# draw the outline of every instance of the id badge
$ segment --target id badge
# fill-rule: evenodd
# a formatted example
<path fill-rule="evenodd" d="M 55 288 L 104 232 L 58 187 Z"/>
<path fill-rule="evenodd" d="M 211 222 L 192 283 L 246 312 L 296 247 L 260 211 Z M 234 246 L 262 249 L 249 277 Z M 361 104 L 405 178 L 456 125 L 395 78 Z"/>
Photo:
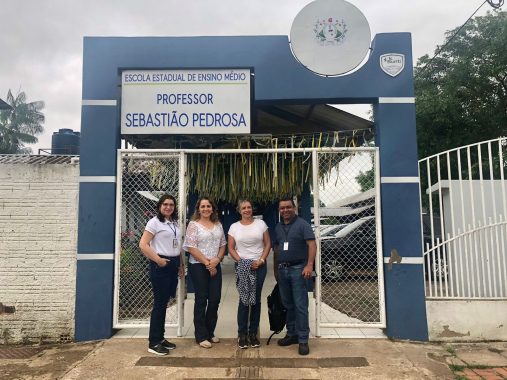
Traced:
<path fill-rule="evenodd" d="M 283 246 L 283 250 L 286 251 L 289 249 L 289 242 L 284 242 Z"/>
<path fill-rule="evenodd" d="M 173 239 L 173 248 L 178 248 L 178 239 Z"/>

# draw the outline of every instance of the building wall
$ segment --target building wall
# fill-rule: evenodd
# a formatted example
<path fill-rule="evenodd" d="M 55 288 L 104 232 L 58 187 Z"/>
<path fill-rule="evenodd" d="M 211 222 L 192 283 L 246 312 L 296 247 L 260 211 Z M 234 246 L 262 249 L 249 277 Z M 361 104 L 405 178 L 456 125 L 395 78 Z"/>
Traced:
<path fill-rule="evenodd" d="M 427 310 L 429 337 L 431 341 L 445 341 L 449 342 L 470 341 L 507 340 L 507 325 L 506 321 L 507 311 L 507 300 L 426 300 Z"/>
<path fill-rule="evenodd" d="M 25 342 L 66 341 L 74 338 L 74 326 L 78 194 L 79 165 L 71 164 L 28 164 L 24 163 L 0 164 L 0 344 Z"/>

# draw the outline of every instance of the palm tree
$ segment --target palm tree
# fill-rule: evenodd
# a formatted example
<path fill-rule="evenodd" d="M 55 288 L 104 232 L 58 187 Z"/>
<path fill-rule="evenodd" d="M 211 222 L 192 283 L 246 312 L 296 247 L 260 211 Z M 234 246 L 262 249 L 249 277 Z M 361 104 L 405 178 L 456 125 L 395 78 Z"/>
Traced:
<path fill-rule="evenodd" d="M 38 141 L 37 135 L 43 133 L 44 129 L 43 124 L 45 120 L 44 114 L 40 111 L 44 108 L 44 101 L 38 101 L 27 103 L 25 92 L 20 92 L 14 97 L 10 89 L 7 95 L 6 102 L 13 108 L 0 111 L 0 154 L 28 154 L 32 152 L 31 148 L 25 147 L 25 144 L 32 144 Z"/>

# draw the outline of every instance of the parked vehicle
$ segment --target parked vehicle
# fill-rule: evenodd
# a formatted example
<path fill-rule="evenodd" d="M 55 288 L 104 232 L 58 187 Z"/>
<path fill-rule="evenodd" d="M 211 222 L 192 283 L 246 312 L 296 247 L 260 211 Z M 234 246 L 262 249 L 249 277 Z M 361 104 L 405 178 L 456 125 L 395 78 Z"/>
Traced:
<path fill-rule="evenodd" d="M 321 238 L 325 238 L 334 237 L 335 234 L 342 229 L 347 226 L 349 225 L 347 224 L 340 224 L 336 225 L 321 225 L 321 232 L 320 234 Z"/>
<path fill-rule="evenodd" d="M 333 281 L 356 277 L 373 277 L 377 275 L 377 264 L 376 227 L 374 216 L 368 216 L 356 220 L 350 224 L 334 226 L 340 226 L 335 232 L 328 229 L 321 232 L 321 275 L 324 280 Z M 448 276 L 449 266 L 447 259 L 447 254 L 443 248 L 424 257 L 425 269 L 425 277 L 434 281 L 442 281 Z M 430 215 L 422 214 L 424 251 L 429 243 L 430 248 L 437 244 L 437 239 L 441 243 L 441 222 L 439 216 L 433 216 L 434 233 L 432 240 L 431 232 Z"/>
<path fill-rule="evenodd" d="M 352 277 L 375 277 L 377 273 L 376 225 L 374 216 L 368 216 L 356 220 L 342 228 L 333 235 L 325 237 L 321 239 L 321 274 L 324 280 L 332 281 L 341 280 Z"/>

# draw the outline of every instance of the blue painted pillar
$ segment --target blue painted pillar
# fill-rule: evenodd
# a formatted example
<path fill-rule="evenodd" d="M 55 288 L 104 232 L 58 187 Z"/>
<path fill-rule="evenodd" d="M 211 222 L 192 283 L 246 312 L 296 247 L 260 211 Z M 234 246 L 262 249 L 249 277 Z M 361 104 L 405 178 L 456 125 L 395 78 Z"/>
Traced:
<path fill-rule="evenodd" d="M 381 203 L 383 238 L 382 245 L 384 260 L 385 290 L 387 327 L 387 336 L 394 338 L 427 341 L 428 337 L 425 302 L 423 265 L 421 239 L 417 151 L 415 117 L 415 106 L 413 98 L 406 97 L 402 98 L 380 98 L 379 103 L 374 106 L 374 112 L 377 144 L 380 148 Z M 388 264 L 389 259 L 395 251 L 402 257 L 401 263 Z"/>
<path fill-rule="evenodd" d="M 80 166 L 80 178 L 78 236 L 78 250 L 76 289 L 75 341 L 82 341 L 109 338 L 112 334 L 115 235 L 116 151 L 120 144 L 120 135 L 118 130 L 116 102 L 112 101 L 84 99 L 82 109 L 82 128 Z"/>

